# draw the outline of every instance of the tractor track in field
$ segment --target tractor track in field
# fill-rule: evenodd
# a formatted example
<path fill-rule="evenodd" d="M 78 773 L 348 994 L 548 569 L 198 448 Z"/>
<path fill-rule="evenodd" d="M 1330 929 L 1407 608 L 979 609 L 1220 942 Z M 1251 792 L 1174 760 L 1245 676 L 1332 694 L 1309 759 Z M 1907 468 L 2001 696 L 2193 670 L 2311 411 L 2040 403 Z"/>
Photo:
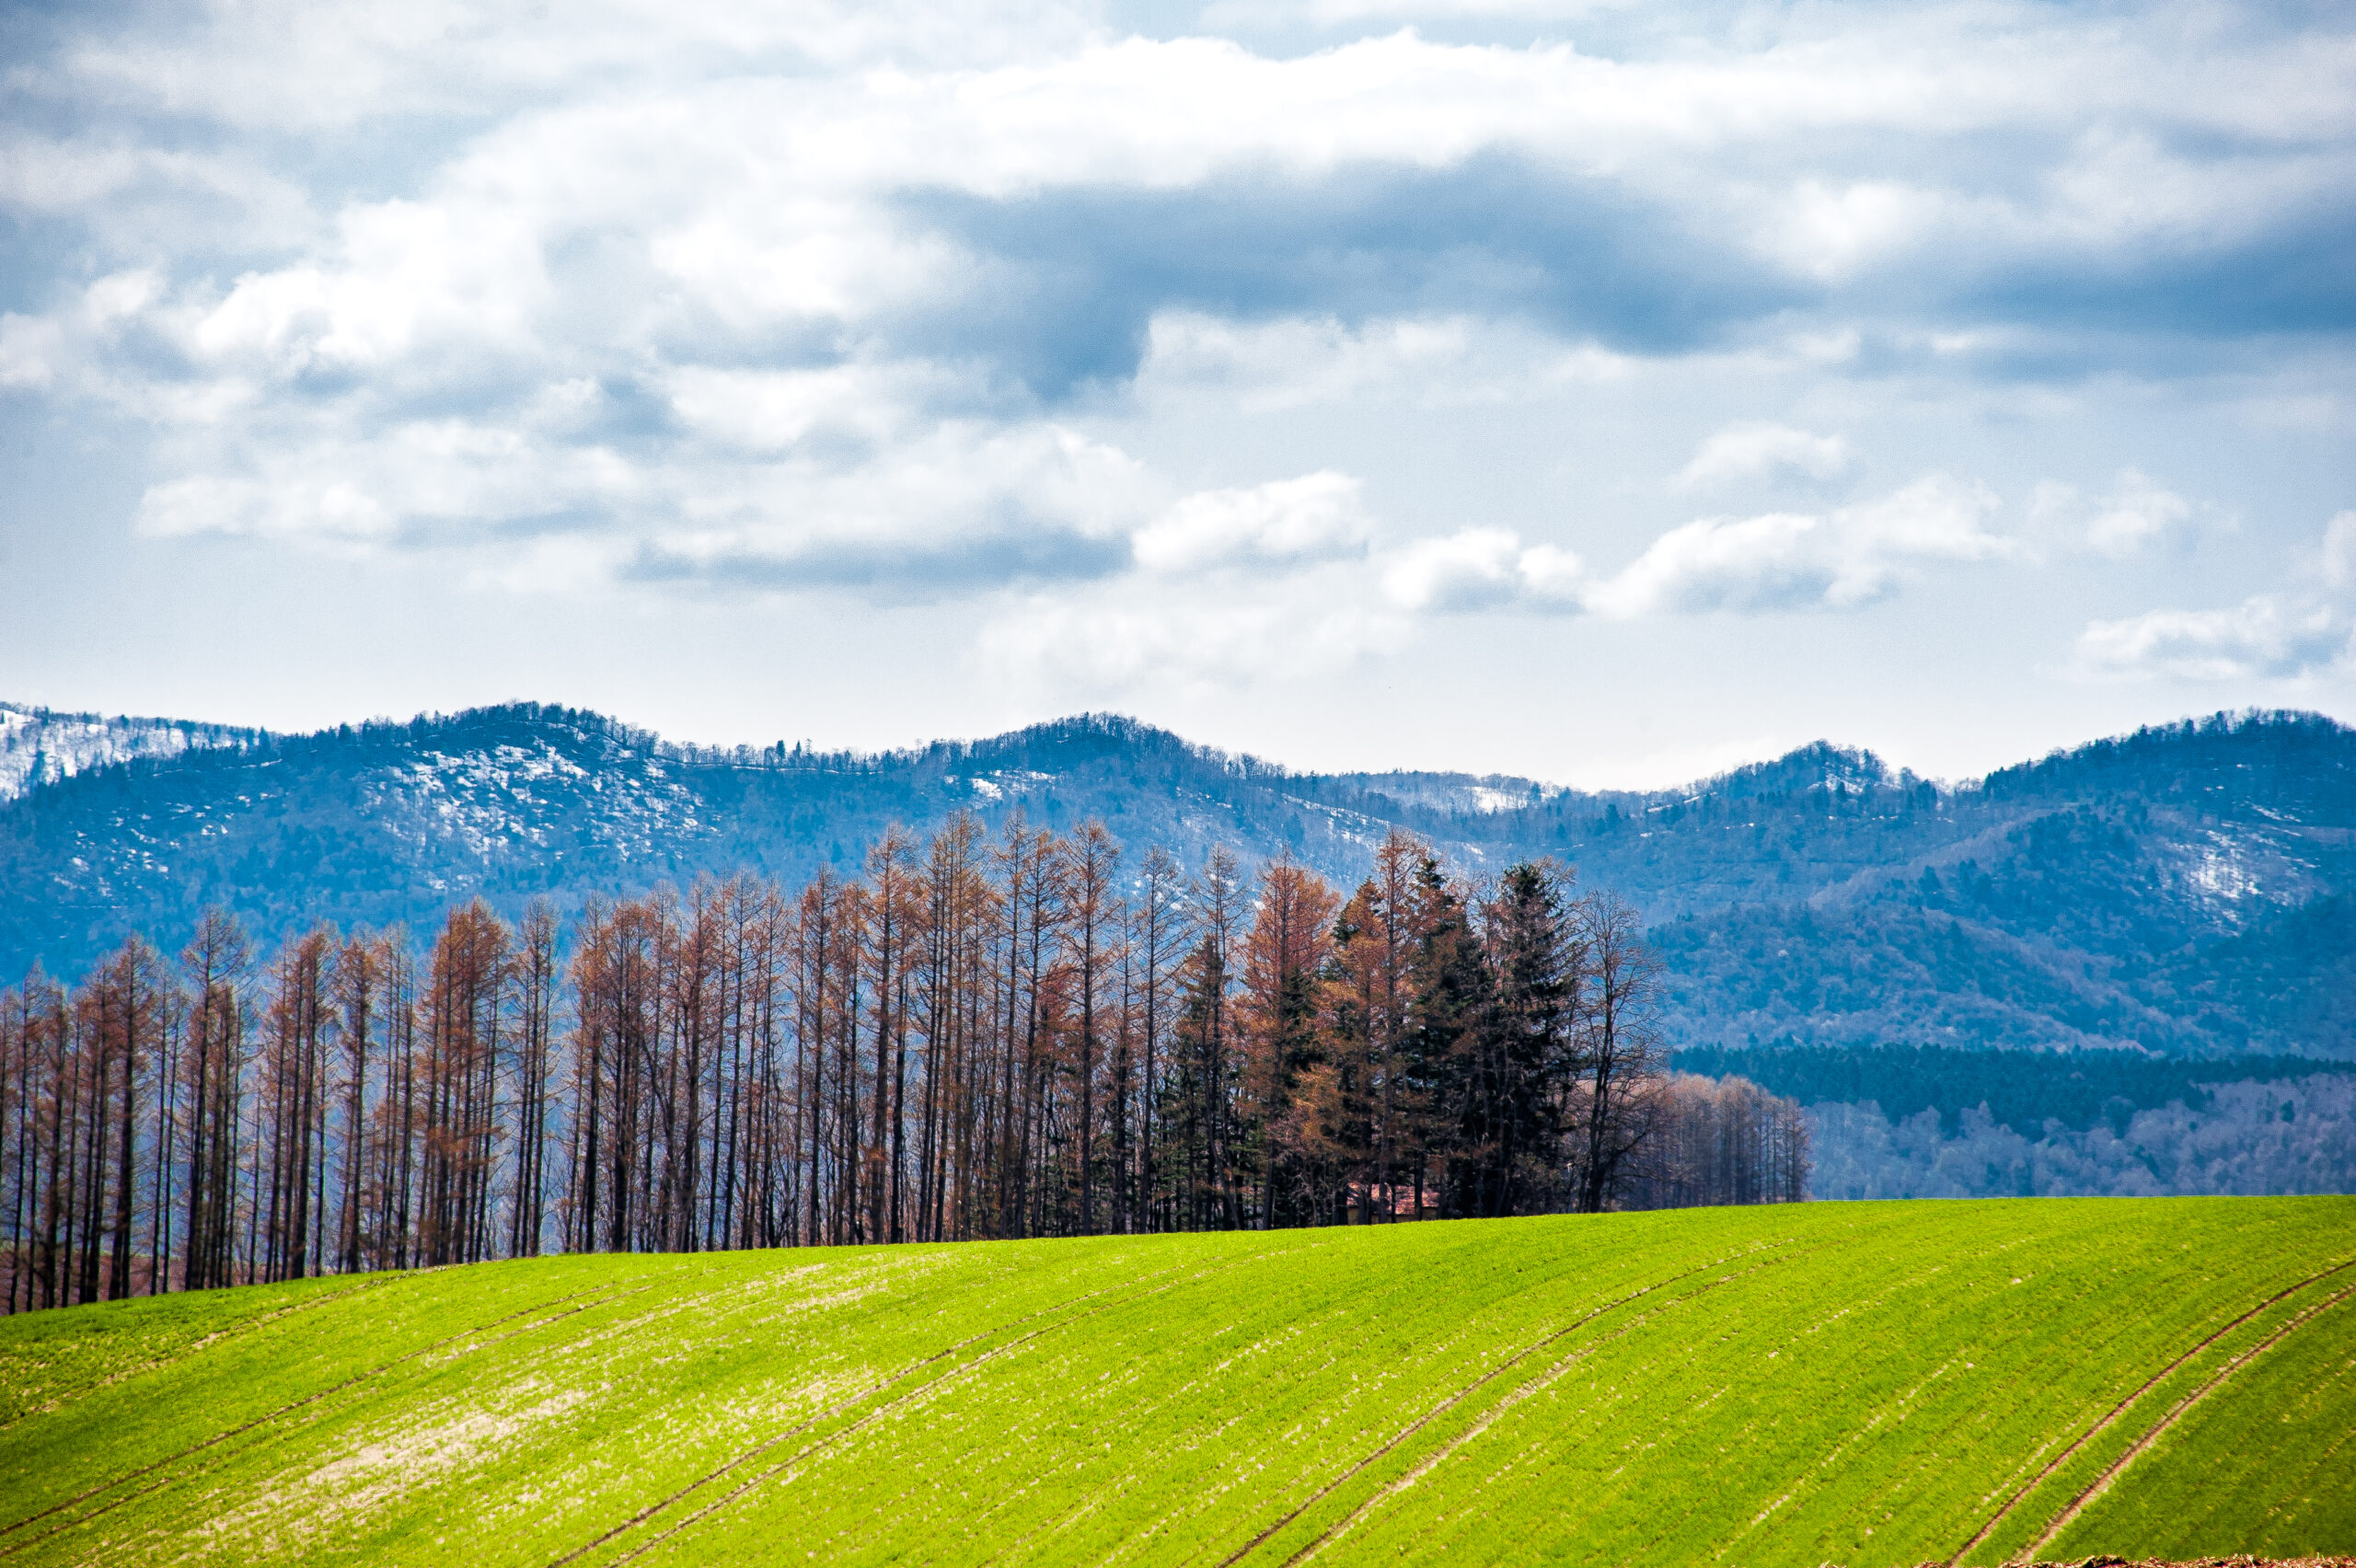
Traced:
<path fill-rule="evenodd" d="M 1649 1313 L 1616 1332 L 1578 1346 L 1530 1381 L 1512 1389 L 1497 1406 L 1411 1470 L 1408 1474 L 1369 1495 L 1315 1538 L 1287 1559 L 1284 1568 L 1307 1562 L 1334 1541 L 1380 1504 L 1407 1488 L 1493 1424 L 1503 1413 L 1546 1386 L 1604 1345 L 1639 1331 L 1653 1319 Z M 1762 1257 L 1750 1266 L 1706 1283 L 1691 1293 L 1670 1298 L 1659 1308 L 1663 1312 L 1691 1300 L 1717 1286 L 1822 1249 Z M 1572 1331 L 1567 1329 L 1532 1344 L 1515 1357 L 1518 1362 Z M 1712 1264 L 1676 1277 L 1686 1278 L 1717 1265 Z M 1468 1394 L 1478 1383 L 1463 1391 Z"/>
<path fill-rule="evenodd" d="M 1696 1266 L 1597 1307 L 1575 1321 L 1533 1341 L 1459 1389 L 1330 1481 L 1218 1563 L 1217 1568 L 1231 1568 L 1342 1485 L 1394 1450 L 1455 1406 L 1541 1350 L 1601 1317 L 1646 1296 L 1733 1261 L 1745 1254 L 1736 1254 Z M 1323 1536 L 1308 1550 L 1322 1544 Z M 1288 1562 L 1299 1562 L 1299 1554 Z"/>
<path fill-rule="evenodd" d="M 2200 1388 L 2178 1401 L 2068 1505 L 2015 1560 L 2025 1563 L 2049 1544 L 2136 1460 L 2186 1415 L 2244 1366 L 2287 1338 L 2292 1332 L 2356 1294 L 2356 1284 L 2351 1284 L 2292 1317 L 2263 1339 L 2231 1359 Z"/>
<path fill-rule="evenodd" d="M 172 1359 L 192 1355 L 225 1340 L 233 1340 L 305 1312 L 380 1286 L 399 1283 L 412 1276 L 431 1271 L 422 1269 L 384 1274 L 260 1313 L 232 1327 L 217 1330 L 182 1347 Z M 69 1396 L 67 1402 L 133 1379 L 170 1363 L 151 1361 L 110 1376 Z M 52 1413 L 63 1404 L 28 1410 L 0 1424 L 0 1433 L 5 1433 L 35 1415 Z M 0 1528 L 0 1535 L 17 1527 Z"/>
<path fill-rule="evenodd" d="M 641 1286 L 635 1290 L 592 1286 L 545 1301 L 447 1336 L 247 1421 L 0 1528 L 2 1538 L 204 1452 L 294 1412 L 368 1382 L 405 1364 L 513 1322 L 603 1290 L 598 1297 L 484 1342 L 481 1349 L 651 1287 Z M 167 1474 L 149 1485 L 138 1487 L 37 1535 L 0 1546 L 0 1557 L 9 1556 L 100 1518 L 104 1515 L 185 1478 Z"/>
<path fill-rule="evenodd" d="M 756 1473 L 661 1531 L 629 1546 L 606 1566 L 619 1568 L 772 1479 L 868 1427 L 910 1400 L 964 1376 L 1045 1335 L 1186 1283 L 1284 1253 L 1231 1257 L 1186 1275 L 1039 1326 L 873 1408 L 853 1422 Z M 1044 1317 L 1059 1315 L 1098 1296 L 1140 1283 L 1133 1279 L 1107 1285 L 967 1338 L 908 1366 L 899 1373 L 770 1437 L 547 1566 L 562 1568 L 611 1541 L 697 1491 L 791 1439 L 971 1345 Z M 1184 1268 L 1182 1263 L 1142 1277 L 1149 1279 Z"/>
<path fill-rule="evenodd" d="M 2356 1265 L 2356 1258 L 2350 1258 L 2297 1282 L 2265 1298 L 2200 1340 L 2128 1394 L 2037 1474 L 2015 1492 L 1968 1541 L 1947 1560 L 1944 1568 L 1958 1568 L 1963 1558 L 1988 1539 L 2002 1526 L 2016 1507 L 2086 1447 L 2104 1433 L 2154 1388 L 2223 1337 L 2277 1304 L 2319 1282 Z"/>
<path fill-rule="evenodd" d="M 592 1540 L 552 1561 L 548 1568 L 561 1568 L 574 1562 L 784 1442 L 904 1381 L 964 1348 L 1041 1316 L 1062 1311 L 1108 1289 L 1106 1286 L 1048 1307 L 1007 1324 L 996 1325 L 905 1366 L 898 1373 L 871 1384 L 858 1392 L 741 1452 L 711 1470 L 645 1507 Z"/>

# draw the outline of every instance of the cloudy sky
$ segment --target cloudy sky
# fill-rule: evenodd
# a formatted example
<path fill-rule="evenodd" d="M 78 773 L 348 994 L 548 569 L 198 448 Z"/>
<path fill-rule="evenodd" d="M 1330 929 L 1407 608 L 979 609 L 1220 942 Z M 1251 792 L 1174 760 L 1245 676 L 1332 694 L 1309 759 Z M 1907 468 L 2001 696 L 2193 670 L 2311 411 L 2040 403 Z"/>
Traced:
<path fill-rule="evenodd" d="M 1827 735 L 1950 778 L 2139 722 L 2257 703 L 2356 715 L 2356 29 L 2340 5 L 1635 5 L 1600 0 L 1215 0 L 1210 4 L 254 2 L 9 10 L 0 50 L 0 698 L 295 727 L 524 697 L 595 706 L 682 739 L 883 745 L 1108 708 L 1300 766 L 1494 768 L 1586 785 L 1670 782 Z"/>

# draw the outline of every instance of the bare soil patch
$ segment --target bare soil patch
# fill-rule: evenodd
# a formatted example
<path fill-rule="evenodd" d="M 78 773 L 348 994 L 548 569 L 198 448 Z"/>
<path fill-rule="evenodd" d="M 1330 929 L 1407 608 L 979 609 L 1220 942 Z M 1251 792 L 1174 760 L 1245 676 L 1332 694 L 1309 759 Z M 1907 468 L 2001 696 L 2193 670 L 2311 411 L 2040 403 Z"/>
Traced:
<path fill-rule="evenodd" d="M 2356 1557 L 2335 1555 L 2304 1556 L 2286 1559 L 2264 1558 L 2240 1554 L 2181 1560 L 2143 1559 L 2134 1560 L 2107 1555 L 2063 1561 L 2037 1560 L 2033 1562 L 2012 1565 L 2012 1568 L 2356 1568 Z M 1941 1568 L 1936 1564 L 1925 1563 L 1920 1568 Z"/>

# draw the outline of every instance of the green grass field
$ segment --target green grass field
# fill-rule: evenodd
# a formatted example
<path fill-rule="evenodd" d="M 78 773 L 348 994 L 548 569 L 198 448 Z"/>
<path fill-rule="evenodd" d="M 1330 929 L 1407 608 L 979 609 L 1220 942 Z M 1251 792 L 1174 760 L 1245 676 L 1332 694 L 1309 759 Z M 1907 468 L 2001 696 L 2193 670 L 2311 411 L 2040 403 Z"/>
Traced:
<path fill-rule="evenodd" d="M 1535 1562 L 1849 1565 L 2356 1549 L 2356 1200 L 2324 1198 L 1830 1205 L 1273 1233 L 694 1256 L 572 1258 L 306 1283 L 50 1312 L 0 1322 L 0 1561 L 11 1563 L 328 1563 L 1050 1562 Z"/>

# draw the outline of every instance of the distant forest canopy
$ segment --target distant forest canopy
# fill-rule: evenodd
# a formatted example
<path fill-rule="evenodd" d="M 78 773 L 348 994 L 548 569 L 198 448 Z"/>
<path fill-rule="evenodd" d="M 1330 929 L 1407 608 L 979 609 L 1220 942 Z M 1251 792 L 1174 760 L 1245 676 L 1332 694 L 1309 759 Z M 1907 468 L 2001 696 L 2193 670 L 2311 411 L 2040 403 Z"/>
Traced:
<path fill-rule="evenodd" d="M 2356 1063 L 2326 1062 L 2308 1057 L 2251 1056 L 2197 1062 L 2119 1053 L 2079 1052 L 2064 1054 L 1972 1051 L 1934 1046 L 1889 1045 L 1839 1049 L 1683 1047 L 1673 1051 L 1669 1061 L 1676 1069 L 1714 1078 L 1739 1076 L 1807 1105 L 1875 1103 L 1894 1117 L 1932 1110 L 1948 1133 L 1959 1126 L 1964 1113 L 1985 1109 L 1993 1123 L 2035 1136 L 2049 1119 L 2074 1131 L 2105 1124 L 2120 1134 L 2135 1113 L 2177 1103 L 2197 1113 L 2208 1108 L 2218 1088 L 2227 1084 L 2276 1082 L 2326 1073 L 2356 1078 Z"/>
<path fill-rule="evenodd" d="M 2302 1076 L 2220 1083 L 2207 1089 L 2197 1111 L 2176 1100 L 2074 1130 L 2053 1121 L 2022 1133 L 1975 1106 L 1964 1109 L 1946 1127 L 1937 1110 L 1886 1113 L 1875 1105 L 1824 1101 L 1809 1107 L 1812 1197 L 1839 1199 L 2036 1196 L 2341 1193 L 2356 1191 L 2356 1073 L 2319 1071 Z"/>
<path fill-rule="evenodd" d="M 1224 843 L 1248 876 L 1285 858 L 1354 888 L 1393 827 L 1414 833 L 1470 875 L 1552 857 L 1637 907 L 1669 972 L 1662 1027 L 1683 1046 L 1854 1048 L 1900 1042 L 1966 1050 L 2128 1051 L 2172 1056 L 2304 1055 L 2356 1062 L 2356 732 L 2313 713 L 2223 714 L 2097 743 L 1950 788 L 1913 778 L 1865 752 L 1821 744 L 1672 790 L 1583 792 L 1496 775 L 1392 772 L 1311 775 L 1218 752 L 1117 715 L 1083 715 L 994 737 L 867 755 L 784 746 L 725 751 L 674 745 L 594 713 L 525 704 L 260 739 L 159 722 L 29 719 L 8 728 L 24 791 L 0 804 L 0 974 L 82 973 L 133 933 L 187 932 L 209 905 L 229 907 L 265 947 L 319 923 L 424 929 L 478 894 L 512 924 L 540 896 L 572 922 L 592 896 L 616 901 L 741 871 L 798 888 L 819 872 L 858 878 L 865 846 L 899 821 L 924 834 L 969 811 L 994 835 L 1014 815 L 1065 836 L 1097 819 L 1127 843 L 1162 845 L 1192 866 Z"/>
<path fill-rule="evenodd" d="M 1775 1047 L 1733 1050 L 1688 1044 L 1672 1052 L 1672 1067 L 1700 1074 L 1742 1076 L 1807 1106 L 1811 1135 L 1811 1196 L 1836 1199 L 2058 1195 L 2341 1193 L 2356 1190 L 2356 1064 L 2288 1056 L 2236 1056 L 2191 1061 L 2124 1051 L 2004 1052 L 1905 1045 L 1828 1049 L 1781 1042 Z"/>
<path fill-rule="evenodd" d="M 657 1251 L 1290 1226 L 1805 1198 L 1809 1135 L 1799 1107 L 1753 1086 L 1666 1073 L 1659 1028 L 1661 973 L 1628 903 L 1579 890 L 1553 861 L 1523 861 L 1480 883 L 1452 873 L 1428 842 L 1394 829 L 1351 893 L 1282 858 L 1249 876 L 1219 847 L 1189 870 L 1165 847 L 1129 853 L 1097 822 L 1059 836 L 1015 813 L 996 835 L 963 813 L 926 841 L 895 827 L 869 846 L 856 878 L 823 870 L 795 893 L 752 874 L 590 905 L 570 930 L 545 899 L 511 924 L 479 898 L 450 909 L 422 955 L 404 931 L 300 930 L 265 960 L 229 912 L 209 909 L 174 959 L 134 936 L 69 990 L 39 972 L 0 998 L 0 1177 L 10 1310 L 167 1290 L 564 1251 Z"/>

